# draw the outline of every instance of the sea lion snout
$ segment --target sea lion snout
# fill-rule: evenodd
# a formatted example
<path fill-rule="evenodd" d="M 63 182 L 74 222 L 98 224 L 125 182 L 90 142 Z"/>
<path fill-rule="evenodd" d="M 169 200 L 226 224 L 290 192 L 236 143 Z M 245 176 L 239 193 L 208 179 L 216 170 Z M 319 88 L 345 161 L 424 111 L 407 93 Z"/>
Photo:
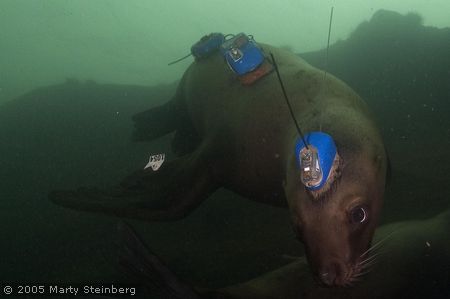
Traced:
<path fill-rule="evenodd" d="M 325 228 L 324 223 L 318 223 L 315 228 L 307 227 L 303 229 L 301 239 L 305 245 L 306 255 L 313 274 L 315 278 L 319 283 L 329 287 L 345 287 L 350 286 L 357 281 L 361 270 L 360 263 L 361 259 L 360 257 L 367 247 L 362 245 L 368 242 L 365 240 L 360 240 L 356 243 L 353 243 L 351 235 L 348 230 L 341 227 L 336 230 Z"/>
<path fill-rule="evenodd" d="M 320 268 L 317 277 L 321 283 L 325 285 L 330 287 L 337 286 L 349 286 L 355 281 L 354 276 L 358 274 L 358 271 L 354 265 L 349 263 L 344 263 L 341 261 L 336 259 L 331 261 Z"/>
<path fill-rule="evenodd" d="M 343 242 L 337 243 L 326 243 L 326 240 L 312 240 L 307 238 L 305 243 L 306 255 L 313 274 L 318 283 L 328 287 L 345 287 L 350 286 L 357 281 L 357 278 L 360 271 L 359 263 L 359 259 L 354 256 L 360 256 L 351 245 L 351 244 Z"/>
<path fill-rule="evenodd" d="M 318 277 L 322 283 L 328 286 L 334 286 L 336 282 L 338 282 L 342 280 L 341 278 L 341 274 L 346 272 L 346 270 L 340 262 L 336 261 L 327 265 L 320 270 L 319 269 Z"/>

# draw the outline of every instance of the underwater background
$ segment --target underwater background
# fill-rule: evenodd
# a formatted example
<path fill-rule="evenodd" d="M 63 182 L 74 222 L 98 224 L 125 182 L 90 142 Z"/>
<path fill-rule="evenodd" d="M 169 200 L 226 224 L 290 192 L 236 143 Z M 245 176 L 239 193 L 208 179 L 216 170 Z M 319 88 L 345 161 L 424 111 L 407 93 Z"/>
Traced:
<path fill-rule="evenodd" d="M 131 143 L 132 115 L 167 101 L 174 93 L 177 82 L 193 58 L 169 67 L 167 63 L 188 54 L 192 44 L 209 32 L 237 33 L 242 31 L 254 36 L 255 40 L 290 49 L 316 67 L 324 67 L 330 8 L 335 6 L 329 53 L 328 71 L 343 80 L 367 101 L 379 124 L 390 156 L 393 172 L 387 191 L 381 223 L 432 217 L 449 207 L 450 183 L 450 1 L 203 1 L 199 0 L 179 1 L 50 1 L 0 0 L 0 284 L 45 282 L 56 283 L 131 281 L 117 268 L 117 218 L 68 210 L 54 205 L 46 197 L 50 190 L 93 186 L 106 187 L 146 164 L 151 153 L 165 152 L 170 156 L 170 135 L 151 143 Z M 225 190 L 220 190 L 185 219 L 171 223 L 129 221 L 150 246 L 179 277 L 194 285 L 217 288 L 245 281 L 290 262 L 289 256 L 303 255 L 303 246 L 294 238 L 287 210 L 251 202 Z"/>

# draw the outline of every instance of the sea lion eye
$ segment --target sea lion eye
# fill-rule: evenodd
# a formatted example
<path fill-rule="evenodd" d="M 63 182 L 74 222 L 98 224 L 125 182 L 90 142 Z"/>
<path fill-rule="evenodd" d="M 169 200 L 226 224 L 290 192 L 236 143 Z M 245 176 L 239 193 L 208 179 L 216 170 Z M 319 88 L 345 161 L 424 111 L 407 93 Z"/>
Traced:
<path fill-rule="evenodd" d="M 359 206 L 354 208 L 353 208 L 350 213 L 351 222 L 356 223 L 362 223 L 366 221 L 367 217 L 367 213 L 365 209 L 363 207 Z"/>

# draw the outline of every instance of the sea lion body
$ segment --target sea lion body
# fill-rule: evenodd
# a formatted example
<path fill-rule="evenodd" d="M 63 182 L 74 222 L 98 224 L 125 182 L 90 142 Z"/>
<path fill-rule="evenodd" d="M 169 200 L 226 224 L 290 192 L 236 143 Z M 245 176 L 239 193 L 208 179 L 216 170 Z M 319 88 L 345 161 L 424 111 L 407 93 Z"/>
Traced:
<path fill-rule="evenodd" d="M 278 206 L 288 206 L 292 215 L 294 230 L 306 246 L 306 252 L 314 273 L 327 285 L 347 285 L 361 270 L 362 255 L 369 247 L 381 207 L 386 175 L 387 161 L 383 142 L 364 102 L 342 81 L 311 66 L 294 54 L 266 45 L 260 45 L 266 54 L 273 53 L 295 115 L 303 132 L 324 131 L 334 138 L 341 161 L 341 176 L 327 193 L 318 198 L 313 198 L 300 181 L 300 173 L 293 148 L 299 136 L 285 101 L 280 84 L 274 72 L 263 77 L 250 86 L 243 85 L 229 68 L 219 53 L 195 62 L 187 69 L 172 101 L 134 116 L 136 128 L 135 138 L 139 140 L 151 140 L 175 130 L 174 149 L 181 157 L 166 163 L 156 172 L 149 169 L 138 171 L 125 180 L 119 192 L 107 194 L 86 190 L 71 192 L 55 192 L 50 196 L 57 203 L 77 209 L 103 212 L 120 216 L 149 220 L 169 220 L 184 217 L 219 187 L 225 187 L 250 199 Z M 364 222 L 354 224 L 355 215 L 364 214 Z"/>
<path fill-rule="evenodd" d="M 283 186 L 279 183 L 285 180 L 287 161 L 292 155 L 295 139 L 298 135 L 281 90 L 280 84 L 274 74 L 262 78 L 252 86 L 243 86 L 225 63 L 219 54 L 208 59 L 192 64 L 185 74 L 181 87 L 189 116 L 204 143 L 209 142 L 221 145 L 224 156 L 219 171 L 222 177 L 222 183 L 230 189 L 247 197 L 277 205 L 287 205 L 283 193 Z M 373 137 L 372 142 L 380 145 L 382 151 L 382 143 L 375 126 L 371 120 L 364 102 L 345 84 L 329 74 L 324 81 L 324 72 L 314 68 L 298 57 L 290 52 L 264 45 L 265 53 L 272 52 L 275 56 L 290 100 L 301 128 L 305 132 L 321 130 L 330 134 L 339 142 L 346 143 L 348 138 L 361 139 Z"/>

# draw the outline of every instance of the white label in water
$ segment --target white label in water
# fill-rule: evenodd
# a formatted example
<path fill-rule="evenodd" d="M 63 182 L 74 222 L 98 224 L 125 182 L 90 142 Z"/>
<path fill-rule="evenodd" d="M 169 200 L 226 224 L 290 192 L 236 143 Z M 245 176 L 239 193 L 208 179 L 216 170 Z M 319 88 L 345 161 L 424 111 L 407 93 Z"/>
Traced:
<path fill-rule="evenodd" d="M 165 154 L 158 154 L 154 155 L 151 155 L 147 164 L 144 168 L 145 169 L 151 167 L 153 171 L 157 171 L 161 166 L 164 162 L 165 158 Z"/>

